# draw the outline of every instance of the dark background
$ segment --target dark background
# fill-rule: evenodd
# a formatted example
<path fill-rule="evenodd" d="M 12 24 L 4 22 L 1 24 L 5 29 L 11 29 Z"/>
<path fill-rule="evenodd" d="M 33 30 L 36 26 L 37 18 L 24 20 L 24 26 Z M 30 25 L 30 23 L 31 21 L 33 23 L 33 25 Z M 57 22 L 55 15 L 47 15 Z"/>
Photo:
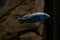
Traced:
<path fill-rule="evenodd" d="M 51 18 L 49 20 L 45 21 L 46 23 L 46 28 L 45 26 L 46 32 L 46 40 L 60 40 L 60 24 L 59 26 L 60 22 L 60 17 L 59 19 L 60 15 L 60 1 L 58 0 L 45 0 L 45 7 L 44 12 L 45 12 L 51 15 Z"/>

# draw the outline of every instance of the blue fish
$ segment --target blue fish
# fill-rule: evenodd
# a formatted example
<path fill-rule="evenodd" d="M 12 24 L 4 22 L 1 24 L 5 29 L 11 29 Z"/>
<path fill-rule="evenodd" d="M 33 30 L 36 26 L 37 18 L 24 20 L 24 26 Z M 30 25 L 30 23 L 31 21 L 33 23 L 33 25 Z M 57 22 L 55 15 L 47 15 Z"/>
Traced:
<path fill-rule="evenodd" d="M 28 22 L 26 23 L 38 22 L 46 20 L 51 17 L 50 16 L 50 15 L 47 14 L 42 12 L 38 12 L 34 13 L 25 15 L 21 18 L 18 19 L 20 23 L 21 23 Z"/>

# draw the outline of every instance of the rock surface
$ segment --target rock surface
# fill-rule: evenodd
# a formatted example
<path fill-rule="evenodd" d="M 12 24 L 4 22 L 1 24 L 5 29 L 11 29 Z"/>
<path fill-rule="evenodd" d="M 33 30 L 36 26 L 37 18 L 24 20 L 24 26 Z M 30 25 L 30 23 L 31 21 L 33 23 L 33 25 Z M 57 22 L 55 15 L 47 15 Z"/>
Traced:
<path fill-rule="evenodd" d="M 14 36 L 17 35 L 17 32 L 20 31 L 21 29 L 29 29 L 32 28 L 34 26 L 35 26 L 34 23 L 33 24 L 30 23 L 28 24 L 26 23 L 25 24 L 20 24 L 17 19 L 20 17 L 22 17 L 24 15 L 29 13 L 36 12 L 36 7 L 35 6 L 37 5 L 35 4 L 35 0 L 6 0 L 4 1 L 4 4 L 2 4 L 3 2 L 1 3 L 2 5 L 0 6 L 0 40 L 11 40 L 11 38 L 13 38 Z M 20 39 L 20 40 L 42 40 L 43 39 L 43 36 L 40 36 L 32 32 L 29 32 L 23 35 L 19 36 L 19 39 L 17 38 L 12 40 L 19 40 Z M 41 35 L 43 35 L 43 24 L 42 23 L 40 29 L 38 29 Z M 44 2 L 41 0 L 42 3 Z M 43 10 L 43 8 L 40 9 Z M 41 5 L 43 7 L 43 6 Z M 2 7 L 1 6 L 2 6 Z"/>

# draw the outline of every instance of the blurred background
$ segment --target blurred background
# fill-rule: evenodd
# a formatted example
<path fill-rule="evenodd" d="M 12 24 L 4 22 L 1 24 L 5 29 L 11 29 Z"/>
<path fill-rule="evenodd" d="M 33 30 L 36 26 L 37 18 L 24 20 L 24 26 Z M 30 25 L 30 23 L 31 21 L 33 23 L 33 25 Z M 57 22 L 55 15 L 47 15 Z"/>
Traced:
<path fill-rule="evenodd" d="M 46 20 L 45 22 L 41 24 L 41 25 L 38 30 L 39 30 L 40 33 L 42 35 L 40 36 L 32 32 L 29 32 L 25 34 L 25 32 L 21 33 L 21 35 L 19 36 L 20 39 L 16 38 L 12 40 L 59 40 L 59 37 L 58 37 L 60 33 L 59 31 L 60 29 L 59 29 L 60 27 L 59 27 L 59 21 L 60 19 L 59 19 L 59 13 L 60 13 L 59 10 L 60 10 L 59 6 L 60 7 L 59 5 L 60 5 L 59 3 L 59 0 L 0 0 L 0 40 L 10 40 L 17 35 L 20 30 L 24 30 L 24 29 L 31 29 L 33 26 L 36 26 L 30 23 L 28 24 L 27 22 L 26 24 L 21 24 L 18 22 L 17 18 L 22 17 L 23 15 L 25 15 L 25 14 L 30 14 L 34 12 L 44 12 L 48 14 L 51 15 L 51 18 L 49 20 Z M 23 35 L 22 35 L 23 34 Z"/>

